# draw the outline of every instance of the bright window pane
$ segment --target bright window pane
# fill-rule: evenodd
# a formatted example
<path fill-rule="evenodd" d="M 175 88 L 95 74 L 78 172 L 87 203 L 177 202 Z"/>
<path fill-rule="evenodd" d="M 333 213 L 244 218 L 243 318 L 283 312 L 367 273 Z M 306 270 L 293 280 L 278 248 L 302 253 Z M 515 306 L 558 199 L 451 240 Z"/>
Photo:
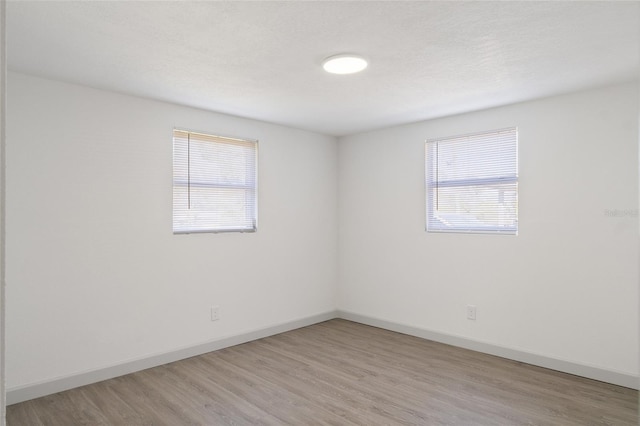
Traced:
<path fill-rule="evenodd" d="M 257 142 L 215 136 L 176 130 L 174 134 L 173 222 L 173 233 L 238 231 L 249 232 L 256 230 L 257 214 L 257 165 Z"/>
<path fill-rule="evenodd" d="M 428 141 L 426 145 L 427 227 L 428 232 L 475 232 L 516 234 L 518 227 L 518 180 L 517 157 L 517 128 L 511 128 L 502 130 Z"/>

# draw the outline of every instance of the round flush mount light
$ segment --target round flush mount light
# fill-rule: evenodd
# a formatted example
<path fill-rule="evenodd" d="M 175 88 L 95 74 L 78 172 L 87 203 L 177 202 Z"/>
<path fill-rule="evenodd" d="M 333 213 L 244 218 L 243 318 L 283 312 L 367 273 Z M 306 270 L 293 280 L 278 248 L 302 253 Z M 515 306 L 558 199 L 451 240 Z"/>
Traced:
<path fill-rule="evenodd" d="M 323 67 L 325 71 L 335 74 L 351 74 L 359 72 L 367 68 L 368 64 L 364 58 L 358 55 L 348 54 L 339 54 L 341 55 L 336 55 L 326 58 L 323 62 Z"/>

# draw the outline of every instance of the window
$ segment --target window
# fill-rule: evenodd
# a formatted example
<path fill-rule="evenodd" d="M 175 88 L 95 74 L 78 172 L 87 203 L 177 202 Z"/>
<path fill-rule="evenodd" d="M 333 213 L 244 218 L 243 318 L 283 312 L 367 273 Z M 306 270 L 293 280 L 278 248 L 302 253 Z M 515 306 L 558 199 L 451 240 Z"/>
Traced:
<path fill-rule="evenodd" d="M 517 128 L 510 128 L 500 130 L 426 141 L 426 172 L 427 232 L 468 232 L 518 234 L 518 178 L 517 155 Z"/>
<path fill-rule="evenodd" d="M 173 233 L 215 232 L 252 232 L 256 231 L 257 211 L 257 142 L 223 137 L 174 129 L 173 138 Z"/>

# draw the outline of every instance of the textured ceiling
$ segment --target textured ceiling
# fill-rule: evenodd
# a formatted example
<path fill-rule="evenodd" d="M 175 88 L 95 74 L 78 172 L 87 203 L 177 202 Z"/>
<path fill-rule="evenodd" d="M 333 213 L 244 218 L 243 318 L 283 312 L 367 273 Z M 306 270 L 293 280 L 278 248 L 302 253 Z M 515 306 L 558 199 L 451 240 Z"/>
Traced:
<path fill-rule="evenodd" d="M 288 125 L 332 135 L 342 135 L 637 79 L 639 74 L 640 2 L 159 2 L 43 2 L 9 1 L 7 7 L 8 65 L 11 70 Z M 364 73 L 344 76 L 329 75 L 320 68 L 324 57 L 345 52 L 359 53 L 371 61 Z"/>

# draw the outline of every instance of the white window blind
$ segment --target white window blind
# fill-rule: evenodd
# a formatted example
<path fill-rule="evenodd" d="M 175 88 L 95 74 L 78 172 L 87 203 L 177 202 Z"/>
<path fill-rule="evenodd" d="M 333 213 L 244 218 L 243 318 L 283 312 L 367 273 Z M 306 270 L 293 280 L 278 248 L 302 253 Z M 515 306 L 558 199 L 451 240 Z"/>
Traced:
<path fill-rule="evenodd" d="M 427 232 L 472 232 L 517 234 L 518 226 L 518 193 L 517 128 L 506 129 L 440 139 L 428 140 L 426 144 L 426 170 Z"/>
<path fill-rule="evenodd" d="M 239 231 L 237 232 L 252 232 L 256 230 L 257 214 L 257 142 L 223 137 L 174 129 L 173 138 L 173 233 L 218 232 Z"/>

